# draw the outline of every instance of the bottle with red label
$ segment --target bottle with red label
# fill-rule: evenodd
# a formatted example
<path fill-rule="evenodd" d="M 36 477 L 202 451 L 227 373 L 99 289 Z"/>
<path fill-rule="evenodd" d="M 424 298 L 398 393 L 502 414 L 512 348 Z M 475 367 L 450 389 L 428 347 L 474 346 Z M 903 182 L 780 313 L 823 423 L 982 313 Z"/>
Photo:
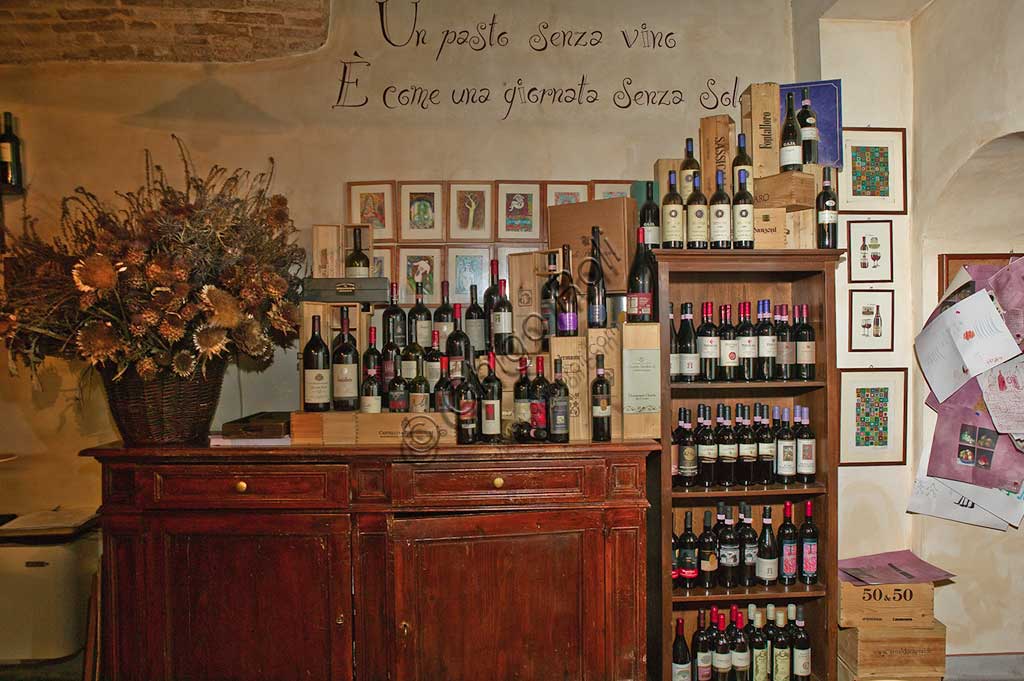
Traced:
<path fill-rule="evenodd" d="M 454 401 L 457 412 L 457 443 L 461 445 L 478 443 L 481 438 L 479 411 L 480 393 L 478 381 L 472 379 L 473 368 L 471 360 L 463 360 L 463 376 L 467 377 L 460 381 L 454 392 Z"/>
<path fill-rule="evenodd" d="M 778 530 L 777 536 L 780 549 L 778 583 L 784 585 L 793 585 L 798 581 L 799 569 L 799 533 L 792 521 L 793 513 L 792 501 L 785 501 L 783 511 L 784 519 Z"/>
<path fill-rule="evenodd" d="M 818 583 L 818 568 L 817 564 L 819 531 L 813 520 L 813 503 L 808 499 L 805 503 L 805 512 L 804 521 L 799 530 L 800 558 L 800 581 L 805 584 L 812 585 Z"/>
<path fill-rule="evenodd" d="M 644 230 L 641 226 L 637 231 L 637 244 L 627 283 L 627 322 L 649 322 L 656 321 L 654 309 L 654 292 L 657 285 L 657 277 L 653 262 L 653 257 L 644 241 Z"/>
<path fill-rule="evenodd" d="M 503 388 L 501 381 L 495 372 L 496 359 L 495 354 L 492 350 L 488 354 L 487 365 L 488 369 L 487 374 L 481 383 L 482 392 L 481 396 L 481 441 L 488 443 L 497 443 L 501 441 L 502 435 L 501 410 L 501 399 Z"/>
<path fill-rule="evenodd" d="M 539 355 L 536 358 L 536 376 L 530 384 L 529 394 L 530 408 L 530 427 L 537 429 L 548 429 L 547 415 L 548 407 L 548 391 L 550 383 L 544 375 L 544 357 Z"/>

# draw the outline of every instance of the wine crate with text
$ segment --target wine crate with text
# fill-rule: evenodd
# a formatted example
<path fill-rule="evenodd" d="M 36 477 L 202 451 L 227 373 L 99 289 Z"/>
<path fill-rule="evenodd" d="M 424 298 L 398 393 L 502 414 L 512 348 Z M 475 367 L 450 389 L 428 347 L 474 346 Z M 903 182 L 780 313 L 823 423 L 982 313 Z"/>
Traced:
<path fill-rule="evenodd" d="M 334 278 L 343 276 L 343 265 L 341 225 L 312 225 L 312 276 L 316 278 Z"/>
<path fill-rule="evenodd" d="M 894 675 L 886 675 L 882 677 L 878 677 L 871 675 L 856 675 L 845 662 L 840 659 L 838 665 L 838 681 L 943 681 L 942 677 L 929 674 L 921 675 L 911 672 L 902 671 L 898 676 Z"/>
<path fill-rule="evenodd" d="M 779 162 L 781 127 L 780 112 L 780 92 L 778 83 L 756 83 L 751 85 L 740 95 L 741 129 L 745 134 L 748 142 L 748 152 L 753 159 L 755 179 L 779 173 Z"/>
<path fill-rule="evenodd" d="M 861 586 L 846 582 L 840 582 L 839 627 L 850 627 L 886 626 L 927 627 L 931 626 L 934 616 L 934 587 L 933 583 L 890 584 Z"/>
<path fill-rule="evenodd" d="M 596 377 L 596 357 L 599 353 L 604 356 L 605 376 L 611 384 L 612 430 L 613 441 L 623 438 L 622 421 L 622 332 L 619 327 L 601 329 L 588 329 L 587 334 L 589 373 L 588 391 L 589 385 Z M 590 414 L 589 401 L 583 408 Z"/>
<path fill-rule="evenodd" d="M 928 627 L 911 628 L 907 627 L 877 627 L 873 626 L 843 629 L 838 633 L 838 656 L 857 678 L 901 678 L 917 676 L 930 677 L 942 677 L 945 673 L 946 627 L 935 619 Z"/>
<path fill-rule="evenodd" d="M 784 208 L 789 212 L 814 209 L 817 193 L 815 189 L 814 176 L 808 173 L 789 171 L 758 179 L 754 200 L 756 208 Z"/>
<path fill-rule="evenodd" d="M 587 340 L 584 336 L 568 337 L 554 337 L 550 338 L 551 362 L 545 369 L 548 379 L 554 381 L 554 361 L 562 359 L 563 378 L 569 390 L 569 408 L 570 442 L 589 441 L 591 436 L 590 401 L 589 391 L 590 377 L 588 370 L 588 349 Z"/>
<path fill-rule="evenodd" d="M 293 412 L 291 420 L 292 438 L 293 445 L 313 446 L 326 445 L 372 445 L 398 444 L 424 451 L 437 444 L 455 444 L 454 416 L 448 413 L 385 413 L 369 414 L 357 412 L 332 412 L 319 413 L 305 412 Z"/>
<path fill-rule="evenodd" d="M 730 115 L 716 115 L 701 118 L 699 128 L 700 146 L 701 186 L 705 196 L 709 196 L 715 191 L 716 171 L 721 169 L 724 173 L 725 189 L 731 196 L 734 192 L 732 185 L 731 163 L 736 154 L 736 124 Z"/>
<path fill-rule="evenodd" d="M 540 251 L 509 254 L 508 259 L 509 280 L 508 285 L 508 295 L 513 308 L 513 332 L 516 339 L 516 350 L 534 354 L 540 350 L 543 326 L 540 311 L 541 290 L 547 279 L 547 259 L 549 253 L 556 253 L 556 262 L 560 268 L 561 253 L 559 248 L 551 251 Z"/>
<path fill-rule="evenodd" d="M 785 208 L 755 208 L 754 213 L 755 248 L 760 249 L 782 249 L 787 247 L 788 239 L 788 233 Z"/>
<path fill-rule="evenodd" d="M 622 326 L 622 404 L 623 418 L 622 432 L 625 439 L 656 437 L 660 434 L 661 410 L 661 348 L 660 325 L 656 323 L 627 323 Z"/>
<path fill-rule="evenodd" d="M 569 243 L 572 253 L 574 282 L 585 292 L 582 276 L 588 269 L 581 267 L 590 255 L 592 226 L 597 226 L 601 228 L 602 264 L 608 293 L 621 293 L 627 290 L 628 273 L 636 241 L 636 219 L 638 208 L 632 198 L 613 198 L 547 207 L 549 243 L 553 249 Z"/>
<path fill-rule="evenodd" d="M 340 331 L 340 308 L 347 308 L 349 312 L 350 331 L 355 337 L 360 355 L 367 347 L 371 314 L 362 312 L 359 303 L 321 303 L 305 301 L 301 303 L 302 323 L 297 344 L 299 363 L 299 400 L 301 405 L 303 390 L 304 373 L 301 369 L 302 351 L 309 339 L 312 328 L 312 316 L 319 315 L 321 319 L 321 332 L 324 341 L 330 348 L 335 337 Z M 378 336 L 378 346 L 382 342 Z"/>

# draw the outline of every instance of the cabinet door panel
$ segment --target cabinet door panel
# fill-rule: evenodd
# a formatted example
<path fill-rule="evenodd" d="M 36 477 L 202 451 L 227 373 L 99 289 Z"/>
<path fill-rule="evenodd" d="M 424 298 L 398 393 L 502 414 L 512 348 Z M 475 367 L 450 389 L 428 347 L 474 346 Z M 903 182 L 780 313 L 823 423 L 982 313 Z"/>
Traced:
<path fill-rule="evenodd" d="M 351 678 L 351 595 L 349 521 L 345 516 L 227 514 L 216 516 L 175 516 L 158 521 L 160 549 L 157 556 L 161 574 L 165 679 L 216 679 L 220 681 L 327 679 L 339 681 Z"/>
<path fill-rule="evenodd" d="M 485 676 L 490 681 L 594 680 L 604 677 L 604 541 L 601 511 L 583 511 L 574 513 L 521 512 L 394 521 L 391 528 L 391 570 L 395 584 L 396 674 L 397 681 L 477 681 Z"/>

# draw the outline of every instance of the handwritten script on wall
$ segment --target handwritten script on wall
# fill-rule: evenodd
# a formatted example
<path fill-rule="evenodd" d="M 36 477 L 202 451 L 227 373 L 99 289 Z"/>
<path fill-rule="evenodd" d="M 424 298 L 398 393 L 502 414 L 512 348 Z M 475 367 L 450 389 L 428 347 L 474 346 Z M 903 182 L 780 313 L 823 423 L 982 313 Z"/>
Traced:
<path fill-rule="evenodd" d="M 690 93 L 678 88 L 644 83 L 627 72 L 614 80 L 612 88 L 600 88 L 585 71 L 568 82 L 546 83 L 514 75 L 500 83 L 436 87 L 426 82 L 373 82 L 373 64 L 356 50 L 351 57 L 343 60 L 333 109 L 381 108 L 386 111 L 401 110 L 427 111 L 455 107 L 478 107 L 492 109 L 501 120 L 508 120 L 526 108 L 544 106 L 547 111 L 603 106 L 618 110 L 661 110 L 665 107 L 686 107 L 692 98 L 703 110 L 710 111 L 738 105 L 739 76 L 720 79 L 713 77 L 701 78 L 703 86 Z M 594 54 L 603 76 L 620 51 L 649 53 L 659 59 L 683 46 L 676 31 L 651 28 L 645 22 L 606 30 L 553 25 L 548 20 L 539 20 L 531 29 L 520 34 L 506 29 L 497 12 L 492 12 L 490 18 L 466 25 L 429 26 L 421 0 L 376 0 L 378 22 L 374 28 L 389 48 L 408 59 L 427 60 L 440 65 L 473 55 L 499 60 L 517 45 L 534 53 L 550 55 L 554 61 L 567 54 Z M 388 10 L 401 8 L 401 18 Z"/>

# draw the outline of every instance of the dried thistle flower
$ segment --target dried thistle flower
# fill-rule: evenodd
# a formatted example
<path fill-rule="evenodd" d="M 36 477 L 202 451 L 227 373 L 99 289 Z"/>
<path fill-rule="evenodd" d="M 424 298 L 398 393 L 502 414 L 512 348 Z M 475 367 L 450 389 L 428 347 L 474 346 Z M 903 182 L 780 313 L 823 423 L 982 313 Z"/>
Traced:
<path fill-rule="evenodd" d="M 200 298 L 210 313 L 209 320 L 209 325 L 223 328 L 232 329 L 238 326 L 244 318 L 237 299 L 229 293 L 211 285 L 206 285 L 201 289 Z"/>
<path fill-rule="evenodd" d="M 197 362 L 195 355 L 186 350 L 181 350 L 173 355 L 171 362 L 171 368 L 174 373 L 180 377 L 187 378 L 191 376 L 195 369 Z"/>
<path fill-rule="evenodd" d="M 262 277 L 264 289 L 269 297 L 273 300 L 279 300 L 284 297 L 288 290 L 288 281 L 283 277 L 273 272 L 264 272 Z"/>
<path fill-rule="evenodd" d="M 85 257 L 72 268 L 72 277 L 78 290 L 87 293 L 95 293 L 99 296 L 104 296 L 116 287 L 118 279 L 118 270 L 121 266 L 115 265 L 109 258 L 99 253 Z"/>
<path fill-rule="evenodd" d="M 195 333 L 193 337 L 194 346 L 201 358 L 207 360 L 220 356 L 226 349 L 229 342 L 228 333 L 226 329 L 207 326 L 201 326 Z"/>
<path fill-rule="evenodd" d="M 246 354 L 255 358 L 265 357 L 271 349 L 271 341 L 264 332 L 258 321 L 251 317 L 243 320 L 235 329 L 231 335 L 237 347 Z"/>
<path fill-rule="evenodd" d="M 161 320 L 158 329 L 160 336 L 170 343 L 176 342 L 184 337 L 185 333 L 185 322 L 177 313 L 170 313 Z"/>
<path fill-rule="evenodd" d="M 298 306 L 291 302 L 287 301 L 283 301 L 274 304 L 268 312 L 267 316 L 270 322 L 272 328 L 286 335 L 296 335 L 301 321 L 301 314 Z"/>
<path fill-rule="evenodd" d="M 123 350 L 123 346 L 116 334 L 111 323 L 94 321 L 84 326 L 78 331 L 76 339 L 78 350 L 85 359 L 94 365 L 114 358 Z"/>
<path fill-rule="evenodd" d="M 142 380 L 147 381 L 154 379 L 157 375 L 158 371 L 158 367 L 154 359 L 150 357 L 146 357 L 139 360 L 135 363 L 135 369 L 137 373 Z"/>

